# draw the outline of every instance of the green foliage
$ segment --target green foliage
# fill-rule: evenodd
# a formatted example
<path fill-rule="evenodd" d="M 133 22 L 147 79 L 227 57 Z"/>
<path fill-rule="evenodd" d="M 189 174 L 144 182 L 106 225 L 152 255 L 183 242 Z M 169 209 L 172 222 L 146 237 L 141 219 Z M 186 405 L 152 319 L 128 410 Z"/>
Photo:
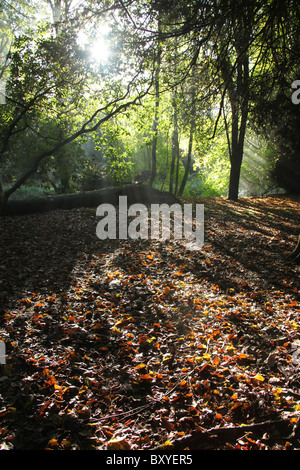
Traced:
<path fill-rule="evenodd" d="M 96 150 L 101 151 L 108 179 L 117 184 L 130 181 L 132 178 L 134 167 L 134 162 L 132 158 L 130 147 L 126 141 L 128 134 L 126 127 L 124 127 L 124 123 L 115 121 L 111 123 L 106 123 L 106 125 L 101 128 L 101 133 L 95 136 Z"/>
<path fill-rule="evenodd" d="M 185 173 L 183 158 L 187 155 L 192 135 L 192 155 L 197 173 L 189 174 L 184 194 L 227 195 L 230 167 L 236 159 L 230 157 L 243 147 L 244 134 L 236 131 L 246 128 L 238 120 L 249 111 L 250 122 L 256 124 L 256 134 L 249 134 L 244 150 L 240 189 L 247 194 L 262 193 L 272 181 L 271 175 L 274 161 L 270 156 L 275 134 L 278 152 L 286 162 L 288 154 L 293 165 L 299 154 L 299 143 L 294 131 L 300 119 L 294 108 L 290 114 L 286 101 L 291 69 L 295 74 L 298 70 L 285 43 L 287 37 L 295 51 L 299 40 L 299 7 L 292 8 L 287 0 L 274 12 L 278 2 L 253 0 L 234 2 L 211 4 L 208 11 L 206 1 L 178 2 L 170 8 L 170 2 L 127 2 L 105 2 L 105 8 L 96 2 L 91 16 L 90 1 L 82 1 L 80 16 L 76 17 L 77 9 L 69 2 L 60 2 L 62 25 L 53 25 L 47 21 L 30 32 L 28 19 L 33 13 L 36 2 L 32 0 L 21 0 L 15 8 L 6 2 L 0 12 L 0 33 L 13 35 L 18 32 L 8 57 L 10 77 L 7 83 L 7 104 L 0 107 L 0 166 L 2 183 L 20 181 L 24 175 L 38 171 L 37 180 L 45 184 L 50 170 L 68 191 L 78 188 L 78 180 L 89 181 L 99 172 L 115 183 L 133 180 L 135 173 L 151 169 L 153 139 L 157 132 L 155 188 L 165 189 L 169 187 L 173 129 L 178 127 L 180 153 L 173 176 L 179 187 Z M 111 57 L 105 65 L 91 61 L 88 54 L 91 43 L 83 50 L 76 39 L 84 29 L 88 44 L 104 22 L 111 26 L 107 37 L 111 42 Z M 84 150 L 85 139 L 75 137 L 79 130 L 90 131 L 102 117 L 104 121 L 101 129 L 93 134 L 98 161 Z M 110 119 L 121 102 L 127 102 L 142 90 L 149 93 L 132 109 L 126 109 L 126 113 Z M 257 140 L 258 128 L 264 126 L 269 138 Z M 56 150 L 56 146 L 72 135 L 76 141 Z M 222 107 L 226 109 L 227 135 L 223 123 Z M 217 133 L 213 136 L 216 119 L 218 123 Z M 54 147 L 54 155 L 46 153 Z M 22 22 L 21 6 L 25 14 Z"/>
<path fill-rule="evenodd" d="M 14 182 L 31 168 L 35 166 L 39 173 L 39 177 L 42 183 L 45 179 L 44 175 L 50 170 L 55 170 L 57 176 L 61 181 L 65 180 L 67 189 L 72 189 L 72 176 L 77 173 L 82 153 L 79 141 L 70 143 L 53 156 L 41 160 L 37 166 L 35 163 L 38 157 L 63 140 L 65 136 L 73 132 L 78 123 L 78 119 L 84 115 L 84 106 L 86 99 L 82 93 L 85 80 L 90 72 L 85 66 L 85 60 L 78 48 L 75 39 L 66 34 L 54 39 L 49 36 L 43 28 L 31 35 L 27 34 L 16 38 L 10 53 L 10 75 L 7 85 L 7 104 L 0 107 L 0 122 L 2 129 L 0 140 L 1 154 L 0 161 L 2 182 L 9 181 Z"/>
<path fill-rule="evenodd" d="M 227 146 L 225 138 L 221 138 L 219 142 L 215 142 L 204 156 L 200 164 L 200 174 L 203 182 L 202 191 L 202 196 L 227 196 L 230 166 Z"/>

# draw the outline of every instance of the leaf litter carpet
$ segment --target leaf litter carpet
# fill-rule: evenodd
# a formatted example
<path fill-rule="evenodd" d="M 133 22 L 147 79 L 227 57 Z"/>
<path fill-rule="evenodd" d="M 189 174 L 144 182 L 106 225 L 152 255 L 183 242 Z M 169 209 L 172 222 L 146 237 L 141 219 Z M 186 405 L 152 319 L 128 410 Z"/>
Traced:
<path fill-rule="evenodd" d="M 299 201 L 283 197 L 260 198 L 242 198 L 237 204 L 218 198 L 195 201 L 205 204 L 205 244 L 199 251 L 188 251 L 181 240 L 99 240 L 96 236 L 97 219 L 94 210 L 84 209 L 2 218 L 0 229 L 1 250 L 0 265 L 0 339 L 6 344 L 6 364 L 0 365 L 0 449 L 131 449 L 136 450 L 157 449 L 300 449 L 299 417 L 300 413 L 300 341 L 299 266 L 285 262 L 285 253 L 294 248 L 300 224 Z"/>

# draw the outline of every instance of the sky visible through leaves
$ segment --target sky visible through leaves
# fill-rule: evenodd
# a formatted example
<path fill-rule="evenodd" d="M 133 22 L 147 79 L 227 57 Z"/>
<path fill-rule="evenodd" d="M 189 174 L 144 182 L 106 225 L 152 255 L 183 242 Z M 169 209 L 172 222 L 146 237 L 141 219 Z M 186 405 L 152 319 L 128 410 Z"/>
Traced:
<path fill-rule="evenodd" d="M 183 448 L 194 449 L 299 449 L 300 387 L 298 353 L 300 358 L 299 314 L 299 267 L 284 261 L 284 252 L 293 250 L 299 226 L 298 201 L 282 197 L 258 199 L 242 198 L 238 204 L 216 198 L 205 200 L 205 245 L 200 251 L 187 251 L 181 241 L 98 240 L 96 236 L 96 218 L 94 209 L 82 209 L 6 218 L 1 221 L 0 304 L 0 337 L 6 344 L 8 362 L 0 368 L 0 445 L 2 449 L 108 449 L 118 445 L 123 449 Z"/>

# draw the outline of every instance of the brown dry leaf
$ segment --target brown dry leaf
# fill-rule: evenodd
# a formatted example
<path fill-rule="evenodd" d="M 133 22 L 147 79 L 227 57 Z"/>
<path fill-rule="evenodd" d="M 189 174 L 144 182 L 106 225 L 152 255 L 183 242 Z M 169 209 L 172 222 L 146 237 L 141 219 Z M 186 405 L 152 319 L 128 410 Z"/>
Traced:
<path fill-rule="evenodd" d="M 107 444 L 107 450 L 114 451 L 121 451 L 130 450 L 131 448 L 130 444 L 125 439 L 117 438 L 112 438 Z"/>

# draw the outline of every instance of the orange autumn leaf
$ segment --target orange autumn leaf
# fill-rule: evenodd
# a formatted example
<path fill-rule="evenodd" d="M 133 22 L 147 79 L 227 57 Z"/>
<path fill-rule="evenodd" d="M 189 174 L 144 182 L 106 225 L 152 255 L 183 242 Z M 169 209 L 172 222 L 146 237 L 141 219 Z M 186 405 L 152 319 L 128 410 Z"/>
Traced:
<path fill-rule="evenodd" d="M 181 382 L 179 386 L 181 387 L 179 388 L 185 388 L 187 386 L 187 382 L 188 381 L 185 380 L 181 381 Z"/>
<path fill-rule="evenodd" d="M 56 383 L 56 381 L 54 377 L 52 376 L 45 382 L 49 385 L 55 385 Z"/>
<path fill-rule="evenodd" d="M 194 362 L 194 358 L 190 357 L 188 357 L 186 358 L 186 362 L 187 362 L 191 364 L 195 363 Z"/>
<path fill-rule="evenodd" d="M 142 374 L 139 378 L 139 380 L 144 381 L 152 381 L 152 376 L 149 374 Z"/>
<path fill-rule="evenodd" d="M 147 367 L 147 365 L 143 363 L 139 364 L 135 367 L 135 370 L 139 371 L 140 370 L 145 370 Z"/>
<path fill-rule="evenodd" d="M 246 354 L 242 353 L 241 352 L 238 356 L 239 359 L 247 359 L 248 357 Z"/>
<path fill-rule="evenodd" d="M 213 364 L 216 366 L 220 364 L 220 362 L 221 362 L 219 357 L 215 357 L 213 361 Z"/>
<path fill-rule="evenodd" d="M 242 406 L 243 405 L 239 402 L 236 402 L 231 408 L 231 410 L 233 410 Z"/>
<path fill-rule="evenodd" d="M 50 439 L 48 443 L 48 446 L 53 447 L 57 447 L 59 445 L 58 440 L 53 438 L 54 439 Z"/>

